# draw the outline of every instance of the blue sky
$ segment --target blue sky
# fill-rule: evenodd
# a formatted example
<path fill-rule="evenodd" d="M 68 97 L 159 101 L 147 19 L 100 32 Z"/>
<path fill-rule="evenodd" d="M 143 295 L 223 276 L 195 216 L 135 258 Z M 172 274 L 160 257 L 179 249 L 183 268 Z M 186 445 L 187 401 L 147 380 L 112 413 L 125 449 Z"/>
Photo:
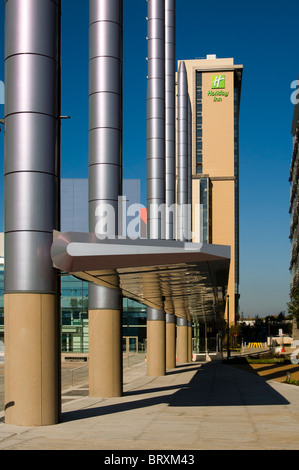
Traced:
<path fill-rule="evenodd" d="M 276 314 L 286 309 L 286 303 L 289 299 L 289 263 L 290 259 L 289 232 L 289 171 L 292 153 L 291 127 L 293 108 L 290 98 L 292 81 L 298 79 L 299 69 L 297 33 L 298 23 L 298 3 L 292 0 L 278 1 L 263 0 L 239 1 L 233 0 L 206 2 L 195 0 L 177 0 L 177 37 L 176 47 L 177 59 L 192 59 L 212 54 L 222 57 L 234 57 L 236 63 L 243 64 L 244 68 L 241 102 L 240 131 L 240 310 L 246 316 Z M 71 116 L 71 120 L 62 122 L 62 177 L 88 177 L 88 0 L 62 0 L 62 114 Z M 146 178 L 145 112 L 147 63 L 146 23 L 147 5 L 146 0 L 124 0 L 124 178 L 141 178 L 143 202 L 145 202 Z M 4 0 L 0 1 L 0 80 L 4 80 Z M 0 230 L 3 230 L 3 165 L 4 133 L 0 132 Z M 4 106 L 0 104 L 0 119 L 4 114 Z"/>

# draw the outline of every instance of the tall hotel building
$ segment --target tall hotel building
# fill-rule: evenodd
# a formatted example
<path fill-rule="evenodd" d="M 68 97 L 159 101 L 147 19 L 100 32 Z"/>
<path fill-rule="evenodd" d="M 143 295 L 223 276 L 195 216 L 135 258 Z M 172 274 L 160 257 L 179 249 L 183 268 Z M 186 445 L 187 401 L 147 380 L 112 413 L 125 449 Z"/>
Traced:
<path fill-rule="evenodd" d="M 193 241 L 214 244 L 230 245 L 231 249 L 231 259 L 228 288 L 229 300 L 229 322 L 233 323 L 238 312 L 239 288 L 239 115 L 241 88 L 243 66 L 234 64 L 234 58 L 217 59 L 215 55 L 209 55 L 206 59 L 190 60 L 184 60 L 187 77 L 188 92 L 191 106 L 192 124 L 192 198 L 193 214 L 192 221 Z M 201 215 L 200 220 L 196 215 L 195 206 L 201 204 Z"/>

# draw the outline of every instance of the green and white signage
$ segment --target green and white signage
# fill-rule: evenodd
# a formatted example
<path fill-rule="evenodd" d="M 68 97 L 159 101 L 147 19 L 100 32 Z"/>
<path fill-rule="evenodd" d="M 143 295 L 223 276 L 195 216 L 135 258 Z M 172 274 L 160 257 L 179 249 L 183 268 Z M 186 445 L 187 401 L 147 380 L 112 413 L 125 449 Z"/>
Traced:
<path fill-rule="evenodd" d="M 212 75 L 211 80 L 211 88 L 214 89 L 225 89 L 225 75 Z"/>
<path fill-rule="evenodd" d="M 212 75 L 211 78 L 211 90 L 208 91 L 208 96 L 210 96 L 214 97 L 213 102 L 219 102 L 223 100 L 221 99 L 226 97 L 230 95 L 228 91 L 224 91 L 225 89 L 225 75 L 221 74 L 217 74 L 219 75 Z"/>

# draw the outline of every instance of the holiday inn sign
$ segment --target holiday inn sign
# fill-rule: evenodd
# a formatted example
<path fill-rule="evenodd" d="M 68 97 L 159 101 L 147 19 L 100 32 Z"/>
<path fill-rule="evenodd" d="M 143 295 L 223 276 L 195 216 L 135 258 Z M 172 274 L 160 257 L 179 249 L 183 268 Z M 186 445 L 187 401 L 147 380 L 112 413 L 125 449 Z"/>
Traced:
<path fill-rule="evenodd" d="M 211 90 L 209 90 L 207 94 L 208 96 L 212 96 L 214 97 L 213 102 L 218 102 L 222 101 L 222 97 L 226 97 L 230 94 L 229 93 L 228 91 L 224 91 L 225 89 L 225 75 L 219 74 L 221 75 L 212 75 L 211 78 Z"/>

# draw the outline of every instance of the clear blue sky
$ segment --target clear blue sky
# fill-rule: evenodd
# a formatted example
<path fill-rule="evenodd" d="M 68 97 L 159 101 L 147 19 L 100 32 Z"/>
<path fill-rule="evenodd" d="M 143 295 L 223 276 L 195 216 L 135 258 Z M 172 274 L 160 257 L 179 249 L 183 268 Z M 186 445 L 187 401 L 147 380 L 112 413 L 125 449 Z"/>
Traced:
<path fill-rule="evenodd" d="M 239 1 L 233 0 L 206 2 L 195 0 L 177 0 L 177 59 L 192 59 L 214 53 L 219 57 L 234 57 L 235 62 L 244 66 L 240 122 L 240 287 L 241 297 L 240 310 L 245 316 L 275 314 L 285 310 L 289 295 L 289 263 L 290 259 L 289 232 L 289 171 L 292 153 L 291 127 L 293 108 L 290 99 L 292 81 L 297 79 L 299 74 L 298 45 L 298 2 L 292 0 L 278 1 L 263 0 Z M 62 114 L 71 116 L 71 121 L 62 121 L 62 177 L 88 177 L 88 0 L 62 0 Z M 147 6 L 146 0 L 124 0 L 124 178 L 141 178 L 144 198 L 146 185 L 145 109 L 147 62 L 146 24 Z M 4 80 L 4 0 L 0 2 L 0 80 Z M 3 156 L 4 140 L 2 131 L 0 137 L 0 230 L 3 230 Z M 0 117 L 4 116 L 4 107 L 0 104 Z"/>

